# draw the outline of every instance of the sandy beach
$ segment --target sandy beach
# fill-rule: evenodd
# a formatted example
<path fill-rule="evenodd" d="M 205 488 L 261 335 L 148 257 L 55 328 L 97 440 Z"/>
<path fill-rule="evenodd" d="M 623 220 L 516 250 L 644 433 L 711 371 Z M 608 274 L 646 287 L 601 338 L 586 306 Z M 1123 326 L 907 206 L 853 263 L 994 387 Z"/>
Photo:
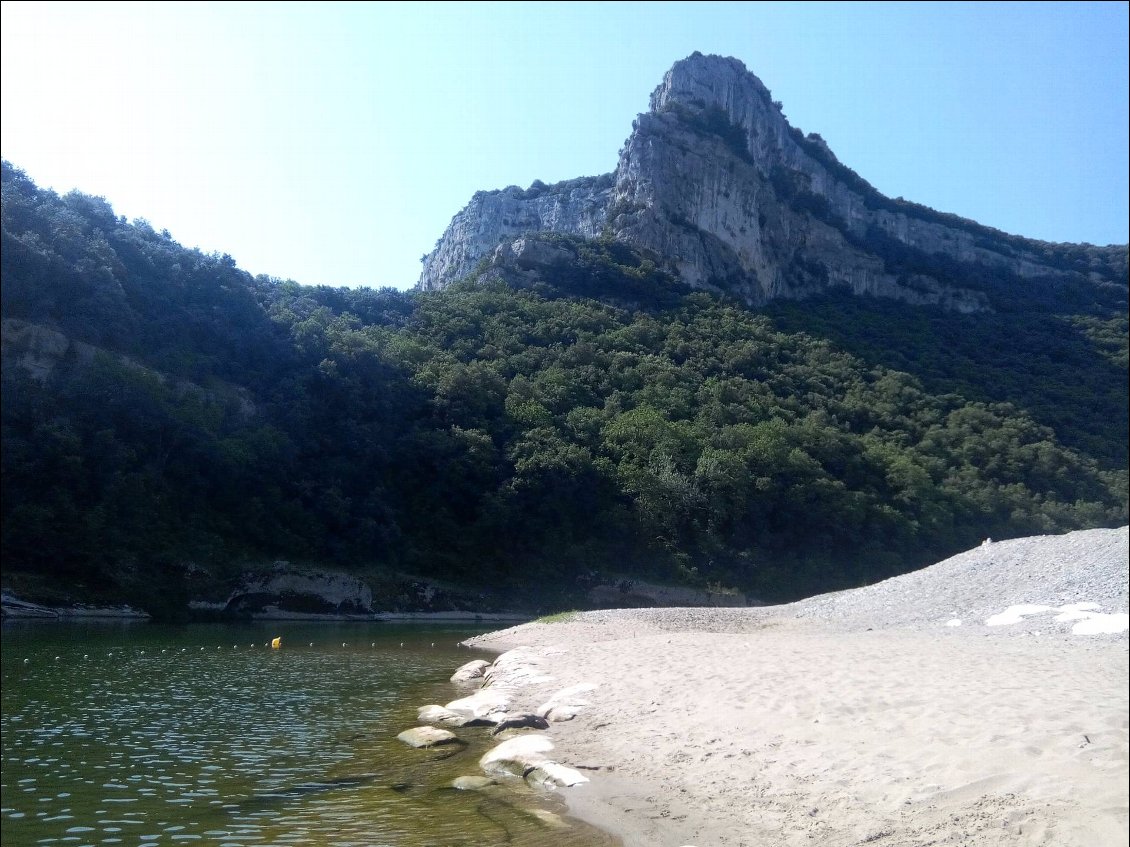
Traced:
<path fill-rule="evenodd" d="M 549 723 L 554 759 L 590 777 L 583 785 L 559 789 L 574 814 L 620 836 L 628 847 L 804 845 L 1046 845 L 1090 847 L 1128 843 L 1128 644 L 1126 631 L 1126 528 L 991 544 L 917 573 L 866 588 L 785 606 L 742 609 L 629 610 L 581 613 L 562 621 L 528 624 L 477 638 L 471 645 L 504 654 L 489 684 L 513 712 L 539 710 L 560 690 L 579 685 L 574 719 Z"/>

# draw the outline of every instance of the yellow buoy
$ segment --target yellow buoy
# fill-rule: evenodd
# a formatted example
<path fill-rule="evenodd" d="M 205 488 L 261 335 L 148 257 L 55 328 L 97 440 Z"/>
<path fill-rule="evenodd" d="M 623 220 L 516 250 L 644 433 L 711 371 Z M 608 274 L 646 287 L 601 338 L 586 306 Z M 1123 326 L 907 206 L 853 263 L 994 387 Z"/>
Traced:
<path fill-rule="evenodd" d="M 281 646 L 281 636 L 279 637 L 275 637 L 271 642 L 271 649 L 279 649 Z"/>

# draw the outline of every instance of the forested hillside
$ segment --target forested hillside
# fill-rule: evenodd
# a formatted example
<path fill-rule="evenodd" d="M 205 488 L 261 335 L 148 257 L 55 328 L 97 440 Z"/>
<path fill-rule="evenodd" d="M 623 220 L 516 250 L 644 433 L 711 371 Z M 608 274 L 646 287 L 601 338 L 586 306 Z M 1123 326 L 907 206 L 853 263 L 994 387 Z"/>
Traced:
<path fill-rule="evenodd" d="M 392 570 L 564 599 L 595 572 L 629 573 L 698 585 L 721 583 L 771 601 L 860 584 L 928 564 L 982 540 L 1126 523 L 1127 347 L 1125 296 L 1117 306 L 1042 298 L 1028 310 L 970 316 L 844 295 L 774 306 L 760 312 L 681 287 L 638 254 L 615 242 L 565 239 L 577 261 L 535 273 L 500 266 L 437 293 L 312 288 L 243 273 L 230 258 L 187 250 L 142 222 L 127 223 L 101 198 L 39 190 L 18 168 L 3 166 L 3 570 L 167 610 L 186 601 L 193 572 L 222 574 L 272 559 Z"/>

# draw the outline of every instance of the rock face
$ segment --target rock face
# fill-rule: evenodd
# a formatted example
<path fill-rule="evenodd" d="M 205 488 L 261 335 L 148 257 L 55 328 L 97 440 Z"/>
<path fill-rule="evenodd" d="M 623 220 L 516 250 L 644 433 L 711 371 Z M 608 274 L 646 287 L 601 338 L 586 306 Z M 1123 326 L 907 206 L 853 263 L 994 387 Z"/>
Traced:
<path fill-rule="evenodd" d="M 962 285 L 954 263 L 1013 278 L 1074 278 L 1095 283 L 1113 267 L 1124 274 L 1125 257 L 1122 248 L 1089 248 L 1102 270 L 1098 273 L 1056 261 L 1054 246 L 1009 236 L 976 223 L 882 195 L 838 161 L 819 135 L 805 136 L 790 125 L 766 87 L 736 59 L 695 54 L 675 64 L 651 96 L 649 111 L 637 118 L 613 174 L 545 186 L 478 193 L 454 219 L 424 263 L 419 288 L 437 289 L 471 272 L 483 260 L 509 260 L 532 268 L 552 263 L 519 237 L 526 233 L 552 232 L 590 238 L 604 233 L 655 256 L 692 287 L 724 292 L 756 305 L 778 297 L 800 298 L 832 287 L 968 312 L 988 309 L 985 291 Z"/>
<path fill-rule="evenodd" d="M 353 575 L 327 570 L 294 568 L 283 562 L 277 562 L 270 572 L 247 574 L 239 588 L 232 593 L 226 605 L 227 610 L 237 612 L 287 614 L 370 614 L 373 600 L 372 591 L 366 583 Z"/>
<path fill-rule="evenodd" d="M 424 290 L 437 289 L 470 273 L 483 258 L 489 256 L 502 240 L 526 233 L 544 231 L 569 233 L 591 238 L 599 235 L 604 225 L 613 185 L 612 175 L 577 179 L 548 186 L 537 181 L 527 190 L 512 186 L 499 191 L 477 192 L 467 207 L 457 214 L 433 251 L 424 258 L 424 268 L 418 286 Z"/>

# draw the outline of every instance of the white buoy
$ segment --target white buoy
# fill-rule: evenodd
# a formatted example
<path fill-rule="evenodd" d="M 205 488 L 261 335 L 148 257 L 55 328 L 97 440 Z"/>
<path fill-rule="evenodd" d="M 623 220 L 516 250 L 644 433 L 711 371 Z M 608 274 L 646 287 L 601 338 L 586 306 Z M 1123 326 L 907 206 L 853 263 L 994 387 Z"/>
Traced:
<path fill-rule="evenodd" d="M 26 658 L 22 661 L 25 665 L 30 663 L 30 659 Z"/>

